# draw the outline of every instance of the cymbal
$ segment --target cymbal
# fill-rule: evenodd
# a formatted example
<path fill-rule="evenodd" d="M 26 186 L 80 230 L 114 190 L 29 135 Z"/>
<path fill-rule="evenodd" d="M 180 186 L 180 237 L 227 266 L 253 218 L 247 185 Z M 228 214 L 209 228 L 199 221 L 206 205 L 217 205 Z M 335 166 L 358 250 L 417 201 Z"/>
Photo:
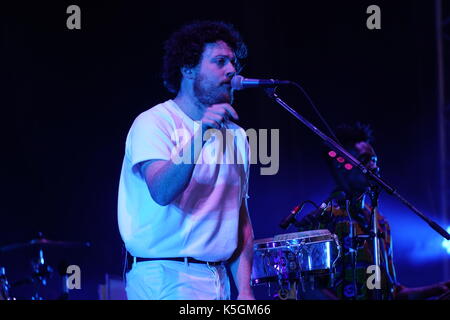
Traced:
<path fill-rule="evenodd" d="M 19 249 L 26 248 L 75 248 L 90 247 L 92 243 L 88 242 L 77 242 L 61 241 L 51 240 L 43 238 L 39 238 L 37 239 L 33 239 L 27 242 L 19 243 L 15 243 L 7 245 L 0 247 L 0 252 L 7 252 Z"/>

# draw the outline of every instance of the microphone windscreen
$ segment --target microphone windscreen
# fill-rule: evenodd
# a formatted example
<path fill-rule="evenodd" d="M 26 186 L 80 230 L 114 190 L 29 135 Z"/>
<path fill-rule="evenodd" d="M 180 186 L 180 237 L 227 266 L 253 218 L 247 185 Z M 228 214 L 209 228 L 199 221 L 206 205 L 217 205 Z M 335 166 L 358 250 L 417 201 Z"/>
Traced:
<path fill-rule="evenodd" d="M 239 75 L 235 75 L 231 80 L 231 85 L 232 89 L 236 90 L 240 90 L 243 89 L 242 82 L 244 78 L 245 77 L 243 77 Z"/>

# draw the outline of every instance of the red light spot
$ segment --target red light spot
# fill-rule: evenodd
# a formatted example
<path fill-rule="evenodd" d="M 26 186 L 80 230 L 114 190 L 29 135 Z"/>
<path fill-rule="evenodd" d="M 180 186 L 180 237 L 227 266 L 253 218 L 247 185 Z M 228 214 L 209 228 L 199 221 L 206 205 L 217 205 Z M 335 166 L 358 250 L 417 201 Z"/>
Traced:
<path fill-rule="evenodd" d="M 336 158 L 336 160 L 340 163 L 341 163 L 345 162 L 344 158 L 340 157 Z"/>
<path fill-rule="evenodd" d="M 333 158 L 336 157 L 337 153 L 334 151 L 329 151 L 328 155 Z"/>
<path fill-rule="evenodd" d="M 348 170 L 352 170 L 353 166 L 349 163 L 346 163 L 344 166 L 345 169 Z"/>

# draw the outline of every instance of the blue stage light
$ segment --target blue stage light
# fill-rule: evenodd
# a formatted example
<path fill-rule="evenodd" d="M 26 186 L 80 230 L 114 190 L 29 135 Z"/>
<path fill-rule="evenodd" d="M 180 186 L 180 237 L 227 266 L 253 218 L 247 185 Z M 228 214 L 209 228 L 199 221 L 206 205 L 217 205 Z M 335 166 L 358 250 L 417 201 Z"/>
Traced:
<path fill-rule="evenodd" d="M 442 242 L 442 246 L 446 249 L 447 253 L 450 254 L 450 240 L 448 240 L 444 239 Z M 448 226 L 446 231 L 449 233 L 450 233 L 450 226 Z"/>

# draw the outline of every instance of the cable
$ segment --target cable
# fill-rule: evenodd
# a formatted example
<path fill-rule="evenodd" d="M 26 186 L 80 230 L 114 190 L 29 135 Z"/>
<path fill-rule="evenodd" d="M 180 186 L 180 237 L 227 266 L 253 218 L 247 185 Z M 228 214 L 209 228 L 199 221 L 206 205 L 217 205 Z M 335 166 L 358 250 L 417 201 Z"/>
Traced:
<path fill-rule="evenodd" d="M 302 92 L 307 99 L 310 104 L 320 119 L 326 127 L 329 132 L 332 136 L 334 140 L 340 144 L 342 144 L 340 142 L 327 122 L 323 117 L 316 106 L 315 105 L 310 97 L 302 87 L 298 83 L 291 81 L 291 85 L 292 84 L 302 91 Z"/>
<path fill-rule="evenodd" d="M 306 200 L 301 203 L 301 204 L 297 206 L 298 210 L 289 220 L 290 220 L 290 224 L 294 224 L 295 227 L 299 228 L 300 224 L 301 224 L 301 220 L 308 216 L 309 215 L 307 215 L 298 221 L 296 218 L 296 216 L 300 214 L 302 211 L 305 205 L 308 203 L 312 205 L 317 209 L 315 210 L 319 210 L 320 208 L 316 203 L 310 200 Z"/>
<path fill-rule="evenodd" d="M 311 200 L 306 200 L 301 204 L 304 205 L 307 203 L 310 203 L 311 204 L 317 209 L 321 208 L 316 204 L 316 203 Z"/>

